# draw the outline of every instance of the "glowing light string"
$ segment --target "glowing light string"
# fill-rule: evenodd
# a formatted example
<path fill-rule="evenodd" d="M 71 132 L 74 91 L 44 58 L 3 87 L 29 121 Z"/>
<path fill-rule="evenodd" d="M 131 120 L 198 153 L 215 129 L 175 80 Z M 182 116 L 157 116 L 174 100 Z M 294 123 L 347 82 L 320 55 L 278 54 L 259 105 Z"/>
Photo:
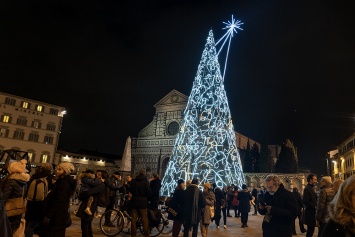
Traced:
<path fill-rule="evenodd" d="M 234 18 L 232 14 L 232 20 L 227 22 L 222 22 L 227 26 L 222 29 L 228 29 L 226 33 L 221 37 L 221 39 L 216 42 L 216 46 L 217 45 L 224 39 L 223 43 L 218 52 L 217 55 L 218 56 L 227 40 L 229 41 L 227 50 L 225 63 L 223 75 L 223 80 L 224 80 L 226 69 L 229 52 L 230 47 L 231 39 L 234 35 L 234 32 L 237 33 L 237 29 L 242 30 L 241 25 L 245 23 L 240 22 L 242 21 L 236 20 Z"/>
<path fill-rule="evenodd" d="M 173 192 L 177 184 L 177 179 L 182 179 L 187 180 L 196 177 L 200 179 L 200 186 L 207 182 L 212 183 L 216 183 L 217 186 L 221 187 L 233 184 L 240 186 L 245 182 L 241 164 L 240 158 L 236 144 L 236 139 L 227 98 L 220 69 L 216 47 L 212 30 L 210 30 L 197 71 L 193 85 L 184 114 L 183 121 L 178 134 L 176 138 L 173 150 L 167 169 L 162 181 L 161 195 L 166 196 Z M 240 29 L 241 21 L 235 21 L 232 15 L 232 22 L 225 23 L 228 31 L 219 41 L 223 41 L 222 48 L 228 40 L 227 58 L 229 53 L 230 41 L 236 29 Z M 224 74 L 226 69 L 225 65 Z"/>

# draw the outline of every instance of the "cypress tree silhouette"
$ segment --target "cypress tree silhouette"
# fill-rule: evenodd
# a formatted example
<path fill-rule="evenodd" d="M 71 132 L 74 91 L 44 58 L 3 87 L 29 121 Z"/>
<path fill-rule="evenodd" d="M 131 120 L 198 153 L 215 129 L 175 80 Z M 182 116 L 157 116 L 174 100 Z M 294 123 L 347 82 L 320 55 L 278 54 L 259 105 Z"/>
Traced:
<path fill-rule="evenodd" d="M 182 179 L 186 180 L 195 178 L 199 178 L 201 186 L 206 182 L 215 183 L 220 187 L 233 184 L 240 186 L 245 182 L 239 155 L 236 144 L 236 139 L 229 107 L 218 60 L 215 43 L 212 30 L 209 33 L 202 56 L 184 114 L 182 125 L 176 139 L 171 157 L 165 174 L 162 181 L 161 195 L 170 195 L 174 190 L 177 184 L 177 179 Z"/>

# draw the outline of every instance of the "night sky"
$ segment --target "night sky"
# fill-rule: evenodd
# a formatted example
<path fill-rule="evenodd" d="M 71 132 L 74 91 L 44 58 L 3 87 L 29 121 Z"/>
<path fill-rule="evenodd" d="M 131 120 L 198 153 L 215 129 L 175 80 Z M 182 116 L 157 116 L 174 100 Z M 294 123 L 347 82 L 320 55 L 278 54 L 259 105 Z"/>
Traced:
<path fill-rule="evenodd" d="M 127 1 L 115 0 L 95 1 L 1 0 L 0 5 L 0 91 L 66 107 L 68 112 L 64 119 L 58 148 L 74 151 L 81 149 L 90 149 L 102 152 L 122 155 L 126 138 L 137 136 L 140 130 L 151 122 L 155 111 L 153 105 L 174 89 L 189 96 L 209 30 L 213 30 L 216 41 L 225 33 L 223 22 L 230 20 L 232 15 L 243 22 L 243 31 L 239 31 L 232 40 L 225 80 L 225 86 L 233 119 L 235 130 L 257 141 L 267 140 L 268 144 L 281 144 L 287 137 L 297 146 L 300 164 L 320 174 L 325 172 L 325 154 L 337 146 L 355 131 L 355 97 L 354 93 L 355 65 L 355 6 L 351 1 L 317 0 L 278 1 L 246 0 L 242 1 L 226 0 L 163 0 Z"/>

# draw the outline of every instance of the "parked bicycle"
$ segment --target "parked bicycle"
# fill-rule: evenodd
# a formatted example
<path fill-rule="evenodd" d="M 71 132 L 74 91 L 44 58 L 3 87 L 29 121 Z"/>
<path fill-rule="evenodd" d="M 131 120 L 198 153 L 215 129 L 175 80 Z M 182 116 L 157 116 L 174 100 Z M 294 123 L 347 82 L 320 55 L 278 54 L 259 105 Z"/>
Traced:
<path fill-rule="evenodd" d="M 164 227 L 161 234 L 168 235 L 172 233 L 173 222 L 172 221 L 168 219 L 168 206 L 166 205 L 168 198 L 169 197 L 161 197 L 161 201 L 160 199 L 158 208 L 161 212 L 164 223 Z"/>
<path fill-rule="evenodd" d="M 121 233 L 130 235 L 130 227 L 131 217 L 125 208 L 124 204 L 124 200 L 121 205 L 116 209 L 108 210 L 101 216 L 100 221 L 100 228 L 103 233 L 107 236 L 116 236 Z M 149 224 L 150 228 L 150 236 L 153 237 L 158 236 L 164 229 L 164 228 L 169 222 L 165 220 L 165 217 L 160 210 L 153 210 L 152 215 L 148 215 Z M 137 226 L 142 234 L 144 233 L 141 218 L 139 217 L 137 221 Z M 104 217 L 110 217 L 108 220 Z M 154 217 L 151 216 L 154 214 Z M 126 198 L 128 197 L 123 197 Z"/>

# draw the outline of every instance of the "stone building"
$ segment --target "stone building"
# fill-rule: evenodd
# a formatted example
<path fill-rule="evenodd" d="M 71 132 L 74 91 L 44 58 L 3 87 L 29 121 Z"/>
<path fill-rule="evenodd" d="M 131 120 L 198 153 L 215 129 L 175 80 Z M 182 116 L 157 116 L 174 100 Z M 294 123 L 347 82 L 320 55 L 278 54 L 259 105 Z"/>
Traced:
<path fill-rule="evenodd" d="M 326 154 L 326 160 L 327 164 L 328 174 L 332 176 L 333 179 L 345 179 L 349 177 L 355 173 L 355 133 L 353 133 L 339 145 L 338 145 L 337 149 L 330 151 Z"/>
<path fill-rule="evenodd" d="M 57 163 L 66 162 L 64 161 L 70 162 L 74 165 L 75 169 L 72 173 L 73 175 L 77 175 L 86 170 L 89 169 L 93 170 L 95 172 L 99 169 L 107 171 L 110 175 L 114 172 L 120 170 L 121 162 L 121 156 L 117 155 L 108 154 L 95 151 L 85 150 L 80 150 L 77 152 L 73 152 L 61 150 L 58 150 L 55 155 L 55 159 Z"/>
<path fill-rule="evenodd" d="M 132 175 L 136 174 L 141 169 L 146 170 L 148 176 L 153 173 L 157 173 L 162 178 L 166 170 L 173 149 L 176 136 L 182 123 L 184 110 L 189 97 L 176 90 L 173 90 L 154 105 L 156 110 L 152 121 L 138 133 L 138 137 L 133 137 L 131 154 L 132 162 Z M 301 192 L 306 184 L 305 174 L 279 174 L 286 188 L 291 189 L 296 186 Z M 251 147 L 256 142 L 260 150 L 260 143 L 235 131 L 237 147 L 243 164 L 248 140 Z M 256 187 L 261 187 L 267 174 L 263 173 L 244 173 L 246 182 L 249 187 L 256 185 Z M 279 145 L 270 145 L 268 146 L 272 160 L 276 160 L 281 149 Z"/>
<path fill-rule="evenodd" d="M 55 154 L 57 147 L 61 128 L 62 120 L 66 112 L 64 107 L 59 106 L 40 101 L 0 92 L 0 151 L 11 149 L 28 152 L 30 163 L 36 165 L 45 162 L 53 163 Z"/>

